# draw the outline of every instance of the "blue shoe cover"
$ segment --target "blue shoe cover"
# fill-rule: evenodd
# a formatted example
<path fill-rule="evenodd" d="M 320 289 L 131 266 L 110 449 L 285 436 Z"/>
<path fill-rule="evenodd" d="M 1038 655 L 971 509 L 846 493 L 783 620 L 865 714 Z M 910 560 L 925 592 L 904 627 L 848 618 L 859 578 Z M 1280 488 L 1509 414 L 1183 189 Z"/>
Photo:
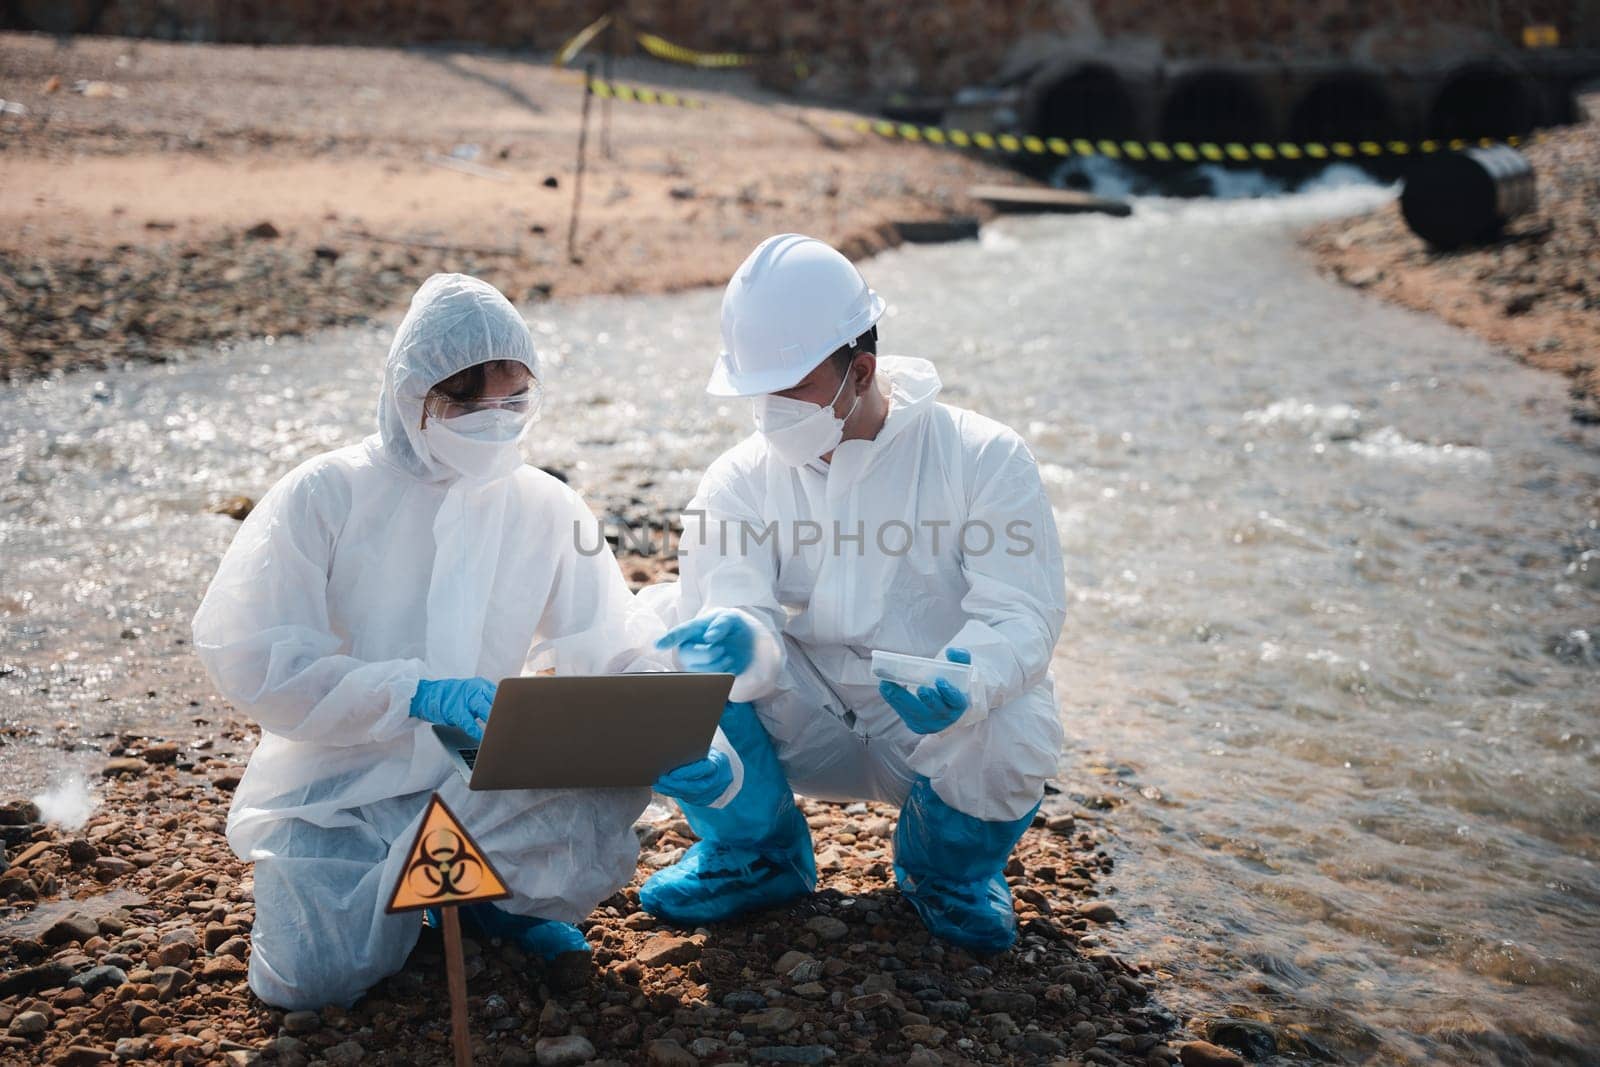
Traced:
<path fill-rule="evenodd" d="M 918 778 L 902 811 L 895 833 L 895 874 L 901 889 L 931 933 L 970 951 L 993 954 L 1009 948 L 1016 939 L 1016 922 L 1011 892 L 1002 874 L 1011 852 L 1038 808 L 1017 820 L 1002 822 L 980 820 L 949 807 L 935 793 L 926 778 Z"/>
<path fill-rule="evenodd" d="M 694 926 L 708 924 L 754 910 L 775 906 L 809 894 L 816 885 L 816 869 L 809 828 L 799 811 L 770 740 L 750 703 L 729 703 L 720 725 L 744 764 L 744 779 L 739 793 L 722 809 L 679 804 L 688 822 L 700 839 L 680 862 L 650 877 L 640 890 L 640 908 L 675 925 Z"/>
<path fill-rule="evenodd" d="M 548 962 L 565 953 L 592 953 L 591 947 L 577 927 L 567 923 L 513 914 L 502 910 L 489 902 L 461 905 L 463 921 L 485 937 L 498 938 Z"/>

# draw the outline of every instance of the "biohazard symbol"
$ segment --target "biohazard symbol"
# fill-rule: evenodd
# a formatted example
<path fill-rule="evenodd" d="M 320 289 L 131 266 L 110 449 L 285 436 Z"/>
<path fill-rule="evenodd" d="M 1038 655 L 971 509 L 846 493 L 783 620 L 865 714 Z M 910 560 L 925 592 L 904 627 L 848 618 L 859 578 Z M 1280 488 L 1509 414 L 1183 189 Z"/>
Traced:
<path fill-rule="evenodd" d="M 506 898 L 511 894 L 482 851 L 438 795 L 434 794 L 424 815 L 387 909 L 391 912 Z"/>

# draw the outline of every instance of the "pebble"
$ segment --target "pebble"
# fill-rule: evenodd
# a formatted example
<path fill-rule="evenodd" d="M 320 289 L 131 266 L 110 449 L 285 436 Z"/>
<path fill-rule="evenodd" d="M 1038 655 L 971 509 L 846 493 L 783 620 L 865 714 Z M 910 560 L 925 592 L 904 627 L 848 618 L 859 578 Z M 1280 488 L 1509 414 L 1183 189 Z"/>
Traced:
<path fill-rule="evenodd" d="M 120 757 L 109 760 L 102 768 L 101 775 L 108 778 L 130 775 L 143 775 L 149 770 L 148 766 L 143 760 L 132 757 Z"/>
<path fill-rule="evenodd" d="M 29 993 L 65 984 L 73 974 L 72 965 L 58 961 L 52 961 L 38 966 L 26 968 L 0 975 L 0 998 Z"/>
<path fill-rule="evenodd" d="M 86 1067 L 111 1061 L 113 1057 L 113 1051 L 96 1046 L 72 1045 L 51 1062 L 59 1067 Z"/>
<path fill-rule="evenodd" d="M 773 968 L 775 973 L 781 975 L 788 975 L 796 968 L 803 964 L 815 962 L 813 956 L 798 950 L 790 950 L 779 957 Z"/>
<path fill-rule="evenodd" d="M 1209 1041 L 1234 1050 L 1253 1060 L 1269 1058 L 1277 1053 L 1279 1044 L 1277 1033 L 1273 1027 L 1253 1020 L 1229 1019 L 1214 1021 L 1208 1025 L 1206 1033 Z"/>
<path fill-rule="evenodd" d="M 742 1025 L 753 1028 L 759 1033 L 771 1036 L 782 1034 L 794 1029 L 800 1022 L 797 1012 L 785 1007 L 774 1007 L 747 1017 L 742 1020 Z"/>
<path fill-rule="evenodd" d="M 816 934 L 822 941 L 831 943 L 842 939 L 848 935 L 849 928 L 845 922 L 834 917 L 825 915 L 816 915 L 806 922 L 806 929 Z"/>
<path fill-rule="evenodd" d="M 1089 921 L 1099 923 L 1109 923 L 1117 920 L 1118 915 L 1113 905 L 1106 901 L 1095 900 L 1082 903 L 1077 910 L 1078 914 Z"/>
<path fill-rule="evenodd" d="M 99 965 L 74 976 L 68 981 L 69 988 L 82 990 L 86 994 L 91 995 L 102 989 L 119 987 L 127 982 L 127 975 L 120 967 L 109 965 Z"/>
<path fill-rule="evenodd" d="M 113 1050 L 113 1055 L 120 1060 L 141 1060 L 149 1057 L 151 1042 L 149 1038 L 141 1037 L 124 1037 L 117 1041 Z"/>
<path fill-rule="evenodd" d="M 825 1063 L 836 1056 L 833 1050 L 823 1045 L 806 1045 L 804 1046 L 774 1046 L 755 1048 L 751 1054 L 757 1063 L 764 1063 L 814 1065 Z"/>
<path fill-rule="evenodd" d="M 13 1036 L 31 1037 L 44 1034 L 50 1029 L 50 1021 L 43 1013 L 36 1011 L 24 1011 L 14 1016 L 9 1024 L 7 1032 Z"/>
<path fill-rule="evenodd" d="M 290 1011 L 284 1015 L 281 1024 L 284 1031 L 290 1034 L 304 1034 L 313 1032 L 321 1028 L 322 1024 L 321 1016 L 315 1011 Z"/>
<path fill-rule="evenodd" d="M 535 1047 L 535 1057 L 539 1067 L 575 1067 L 596 1058 L 596 1051 L 592 1043 L 585 1037 L 574 1035 L 557 1037 L 545 1037 L 538 1040 Z"/>
<path fill-rule="evenodd" d="M 363 1062 L 366 1058 L 366 1051 L 360 1044 L 352 1040 L 348 1040 L 334 1045 L 323 1052 L 323 1058 L 335 1067 L 352 1067 Z"/>
<path fill-rule="evenodd" d="M 912 1024 L 901 1027 L 900 1033 L 908 1042 L 930 1046 L 937 1046 L 942 1044 L 948 1035 L 948 1031 L 940 1027 L 929 1024 Z"/>
<path fill-rule="evenodd" d="M 1010 992 L 990 989 L 983 991 L 979 997 L 979 1009 L 986 1013 L 1005 1013 L 1015 1017 L 1026 1017 L 1032 1015 L 1036 1006 L 1036 997 L 1025 992 Z"/>
<path fill-rule="evenodd" d="M 730 1012 L 743 1013 L 757 1011 L 767 1007 L 768 1001 L 762 994 L 752 990 L 738 990 L 723 996 L 722 1007 Z"/>
<path fill-rule="evenodd" d="M 1195 1041 L 1184 1044 L 1179 1050 L 1180 1061 L 1184 1067 L 1242 1067 L 1244 1061 L 1237 1053 L 1205 1041 Z"/>
<path fill-rule="evenodd" d="M 646 942 L 636 955 L 638 962 L 647 967 L 658 967 L 688 963 L 700 957 L 703 949 L 698 942 L 689 938 L 668 934 L 658 934 Z"/>
<path fill-rule="evenodd" d="M 655 1067 L 699 1067 L 699 1059 L 676 1041 L 668 1039 L 657 1039 L 648 1045 L 646 1051 L 648 1062 Z"/>
<path fill-rule="evenodd" d="M 98 935 L 99 931 L 97 922 L 89 916 L 80 912 L 73 912 L 59 919 L 50 925 L 41 936 L 40 940 L 47 945 L 57 945 L 75 941 L 82 942 Z"/>

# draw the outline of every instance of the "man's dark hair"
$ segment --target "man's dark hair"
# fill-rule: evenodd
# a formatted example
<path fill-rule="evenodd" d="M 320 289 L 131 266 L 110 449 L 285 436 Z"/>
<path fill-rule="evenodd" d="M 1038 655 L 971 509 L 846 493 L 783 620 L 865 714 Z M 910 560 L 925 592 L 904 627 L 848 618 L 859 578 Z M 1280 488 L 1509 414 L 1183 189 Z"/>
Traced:
<path fill-rule="evenodd" d="M 842 377 L 847 373 L 849 367 L 855 356 L 861 353 L 868 353 L 876 355 L 878 337 L 875 325 L 856 338 L 853 344 L 847 344 L 834 351 L 829 357 L 837 374 Z"/>

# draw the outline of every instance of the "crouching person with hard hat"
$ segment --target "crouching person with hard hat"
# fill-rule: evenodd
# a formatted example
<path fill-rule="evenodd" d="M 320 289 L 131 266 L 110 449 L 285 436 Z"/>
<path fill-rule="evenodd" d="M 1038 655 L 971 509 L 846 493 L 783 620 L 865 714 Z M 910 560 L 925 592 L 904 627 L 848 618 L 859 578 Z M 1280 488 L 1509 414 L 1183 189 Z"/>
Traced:
<path fill-rule="evenodd" d="M 1066 612 L 1059 539 L 1035 461 L 1018 434 L 990 419 L 937 401 L 941 379 L 928 360 L 877 355 L 877 324 L 885 305 L 846 258 L 820 240 L 783 234 L 760 244 L 729 283 L 722 306 L 723 350 L 707 388 L 713 396 L 752 397 L 756 431 L 712 464 L 685 514 L 678 585 L 648 588 L 643 595 L 675 626 L 662 640 L 685 669 L 732 672 L 737 675 L 723 729 L 741 762 L 738 792 L 719 809 L 681 804 L 700 840 L 678 864 L 649 878 L 639 896 L 644 909 L 668 921 L 694 926 L 803 896 L 816 887 L 811 837 L 791 791 L 827 800 L 879 800 L 902 807 L 894 840 L 896 880 L 931 932 L 975 951 L 1000 951 L 1014 942 L 1016 922 L 1003 870 L 1057 766 L 1062 735 L 1048 664 Z M 970 683 L 907 687 L 873 677 L 874 649 L 970 665 Z"/>

